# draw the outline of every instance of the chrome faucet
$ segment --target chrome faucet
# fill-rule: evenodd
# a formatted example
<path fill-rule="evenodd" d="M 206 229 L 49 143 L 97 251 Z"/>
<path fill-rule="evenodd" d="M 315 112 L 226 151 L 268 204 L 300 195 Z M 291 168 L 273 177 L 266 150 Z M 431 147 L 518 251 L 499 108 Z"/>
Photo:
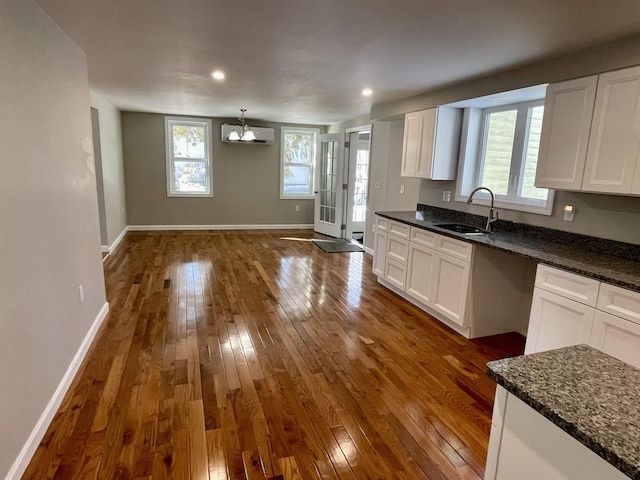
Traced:
<path fill-rule="evenodd" d="M 498 220 L 498 212 L 494 210 L 494 194 L 490 189 L 486 187 L 481 186 L 474 189 L 470 194 L 468 198 L 466 203 L 469 204 L 472 202 L 474 194 L 480 190 L 486 190 L 490 195 L 491 199 L 489 215 L 487 221 L 485 229 L 489 232 L 493 231 L 492 230 L 492 224 Z"/>

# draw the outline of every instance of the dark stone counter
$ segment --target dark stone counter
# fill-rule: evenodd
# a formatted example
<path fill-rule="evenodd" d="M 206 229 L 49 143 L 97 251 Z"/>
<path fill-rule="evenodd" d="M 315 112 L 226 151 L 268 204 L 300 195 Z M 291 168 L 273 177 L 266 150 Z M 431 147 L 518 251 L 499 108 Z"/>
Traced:
<path fill-rule="evenodd" d="M 484 228 L 486 217 L 433 207 L 418 205 L 419 211 L 385 212 L 375 212 L 380 216 L 475 244 L 508 252 L 530 258 L 542 263 L 632 290 L 640 291 L 640 246 L 566 232 L 499 220 L 493 227 L 494 233 L 488 235 L 470 236 L 452 232 L 433 226 L 440 223 L 462 223 Z"/>
<path fill-rule="evenodd" d="M 579 345 L 550 351 L 500 360 L 488 363 L 487 374 L 500 385 L 632 479 L 640 479 L 640 410 L 637 405 L 640 394 L 640 370 L 586 345 Z"/>

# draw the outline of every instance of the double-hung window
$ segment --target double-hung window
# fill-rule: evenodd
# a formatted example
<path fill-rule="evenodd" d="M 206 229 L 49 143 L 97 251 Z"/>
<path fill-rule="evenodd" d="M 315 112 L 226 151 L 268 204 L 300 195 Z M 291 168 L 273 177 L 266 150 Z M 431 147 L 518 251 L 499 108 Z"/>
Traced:
<path fill-rule="evenodd" d="M 473 188 L 480 186 L 488 187 L 493 191 L 497 205 L 504 208 L 550 215 L 552 210 L 553 191 L 543 188 L 536 188 L 534 184 L 544 109 L 543 100 L 483 109 L 468 117 L 474 119 L 477 124 L 477 147 L 468 149 L 474 152 L 471 158 L 467 158 L 463 166 L 462 181 L 458 199 L 464 200 Z M 476 141 L 471 137 L 466 140 L 470 142 Z M 473 125 L 468 131 L 474 130 Z"/>
<path fill-rule="evenodd" d="M 167 196 L 172 197 L 212 197 L 211 144 L 211 135 L 212 125 L 210 120 L 204 119 L 169 117 L 165 117 L 165 133 L 167 172 Z"/>
<path fill-rule="evenodd" d="M 314 198 L 314 176 L 317 136 L 319 132 L 317 129 L 282 127 L 281 140 L 281 186 L 280 199 L 297 199 Z"/>

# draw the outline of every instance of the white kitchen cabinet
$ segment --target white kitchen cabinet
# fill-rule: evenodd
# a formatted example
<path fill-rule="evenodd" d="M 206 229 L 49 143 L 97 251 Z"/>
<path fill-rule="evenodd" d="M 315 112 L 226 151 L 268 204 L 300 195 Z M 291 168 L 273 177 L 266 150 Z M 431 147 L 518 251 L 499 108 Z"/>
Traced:
<path fill-rule="evenodd" d="M 535 182 L 537 187 L 571 190 L 581 190 L 596 92 L 598 76 L 592 76 L 549 85 L 546 92 L 544 114 Z"/>
<path fill-rule="evenodd" d="M 493 420 L 485 480 L 602 480 L 628 480 L 627 476 L 516 397 L 507 392 L 502 417 Z M 504 389 L 498 387 L 496 399 L 499 391 Z"/>
<path fill-rule="evenodd" d="M 446 254 L 440 254 L 435 257 L 432 302 L 432 307 L 447 318 L 460 326 L 465 326 L 465 311 L 471 266 L 469 262 Z"/>
<path fill-rule="evenodd" d="M 535 286 L 547 291 L 589 306 L 595 307 L 598 300 L 600 282 L 596 280 L 545 265 L 540 264 L 537 268 Z"/>
<path fill-rule="evenodd" d="M 613 315 L 596 310 L 593 327 L 589 344 L 595 348 L 638 368 L 640 368 L 640 324 L 635 323 Z"/>
<path fill-rule="evenodd" d="M 388 282 L 401 290 L 405 291 L 406 278 L 407 266 L 399 262 L 387 257 L 385 261 L 384 279 Z"/>
<path fill-rule="evenodd" d="M 385 263 L 386 257 L 386 251 L 387 235 L 386 231 L 376 228 L 374 235 L 374 252 L 373 265 L 372 272 L 378 276 L 384 276 Z"/>
<path fill-rule="evenodd" d="M 476 247 L 470 243 L 389 219 L 385 224 L 377 223 L 374 246 L 374 270 L 379 282 L 467 338 L 471 338 L 515 331 L 525 333 L 531 300 L 535 263 L 491 248 Z M 509 298 L 509 302 L 496 301 L 501 296 Z"/>
<path fill-rule="evenodd" d="M 427 305 L 431 305 L 431 294 L 433 287 L 434 268 L 435 258 L 437 255 L 436 251 L 432 248 L 416 243 L 412 241 L 409 248 L 408 268 L 406 286 L 406 292 L 414 297 L 421 302 Z"/>
<path fill-rule="evenodd" d="M 435 180 L 454 180 L 460 139 L 461 123 L 461 109 L 439 107 L 406 114 L 405 118 L 401 172 L 401 176 L 423 178 Z"/>
<path fill-rule="evenodd" d="M 605 283 L 544 265 L 538 265 L 525 350 L 526 354 L 584 343 L 628 363 L 640 368 L 640 293 Z"/>
<path fill-rule="evenodd" d="M 583 191 L 629 194 L 631 193 L 640 194 L 640 173 L 633 179 L 640 157 L 640 66 L 601 74 L 599 78 L 582 188 Z"/>
<path fill-rule="evenodd" d="M 592 329 L 595 309 L 589 306 L 536 287 L 534 292 L 525 350 L 525 354 L 533 353 L 577 344 L 588 343 Z"/>

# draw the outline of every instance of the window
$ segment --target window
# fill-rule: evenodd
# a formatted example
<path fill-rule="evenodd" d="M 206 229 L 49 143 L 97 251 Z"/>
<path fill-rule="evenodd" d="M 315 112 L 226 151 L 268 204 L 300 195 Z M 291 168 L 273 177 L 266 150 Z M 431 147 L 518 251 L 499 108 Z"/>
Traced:
<path fill-rule="evenodd" d="M 196 119 L 169 117 L 165 117 L 165 133 L 167 168 L 167 196 L 172 197 L 212 197 L 211 164 L 211 121 L 204 119 Z"/>
<path fill-rule="evenodd" d="M 466 116 L 468 137 L 467 146 L 463 145 L 463 155 L 464 159 L 458 189 L 457 200 L 466 200 L 471 190 L 478 186 L 488 187 L 495 193 L 497 207 L 550 215 L 554 192 L 543 188 L 536 188 L 534 184 L 544 109 L 543 100 L 535 101 L 482 109 L 470 109 Z M 468 144 L 477 141 L 477 146 Z M 478 198 L 482 198 L 479 191 Z"/>
<path fill-rule="evenodd" d="M 284 199 L 309 198 L 314 198 L 314 172 L 318 129 L 312 129 L 283 127 L 281 137 L 281 193 L 280 198 Z"/>

